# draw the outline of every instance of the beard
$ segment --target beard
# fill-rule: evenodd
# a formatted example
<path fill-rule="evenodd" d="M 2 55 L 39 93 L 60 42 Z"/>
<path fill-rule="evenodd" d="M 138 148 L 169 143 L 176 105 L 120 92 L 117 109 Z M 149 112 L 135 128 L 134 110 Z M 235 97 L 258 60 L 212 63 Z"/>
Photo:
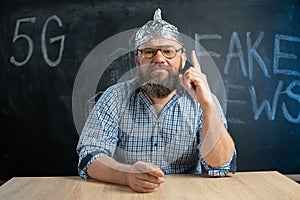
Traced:
<path fill-rule="evenodd" d="M 179 67 L 177 71 L 176 72 L 173 68 L 160 64 L 150 64 L 147 68 L 147 72 L 141 72 L 143 71 L 139 70 L 139 77 L 141 78 L 143 85 L 142 83 L 141 89 L 147 93 L 150 97 L 157 98 L 164 98 L 168 96 L 172 91 L 176 90 L 179 84 L 180 84 L 179 75 L 179 69 L 181 69 L 181 64 Z M 152 72 L 153 70 L 158 68 L 159 69 L 165 69 L 168 74 L 161 72 Z"/>

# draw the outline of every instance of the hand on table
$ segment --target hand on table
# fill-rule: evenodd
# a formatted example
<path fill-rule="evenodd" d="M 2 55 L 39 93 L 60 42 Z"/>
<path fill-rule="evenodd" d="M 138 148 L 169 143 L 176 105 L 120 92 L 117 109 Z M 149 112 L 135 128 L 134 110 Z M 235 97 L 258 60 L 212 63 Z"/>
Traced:
<path fill-rule="evenodd" d="M 150 163 L 139 161 L 132 165 L 131 169 L 127 176 L 127 183 L 129 187 L 135 191 L 140 192 L 152 192 L 157 188 L 159 187 L 162 182 L 163 184 L 164 178 L 164 174 L 159 167 L 151 163 Z"/>

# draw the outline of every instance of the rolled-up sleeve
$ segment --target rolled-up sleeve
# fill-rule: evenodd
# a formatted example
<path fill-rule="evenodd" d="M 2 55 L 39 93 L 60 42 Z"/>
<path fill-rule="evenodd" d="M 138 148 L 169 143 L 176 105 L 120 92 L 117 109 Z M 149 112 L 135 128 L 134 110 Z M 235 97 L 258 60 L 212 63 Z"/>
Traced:
<path fill-rule="evenodd" d="M 202 159 L 201 161 L 203 165 L 207 171 L 209 176 L 220 177 L 226 176 L 229 172 L 235 173 L 236 171 L 236 159 L 237 155 L 235 150 L 231 158 L 225 163 L 219 167 L 216 167 L 214 168 L 210 166 Z"/>
<path fill-rule="evenodd" d="M 118 130 L 117 126 L 116 111 L 116 106 L 114 106 L 114 101 L 108 90 L 108 93 L 104 93 L 92 110 L 85 124 L 81 134 L 79 140 L 77 147 L 77 152 L 79 156 L 78 168 L 78 172 L 81 177 L 85 179 L 89 179 L 88 172 L 88 166 L 97 158 L 101 156 L 108 156 L 112 157 L 116 148 L 118 139 L 117 138 Z"/>

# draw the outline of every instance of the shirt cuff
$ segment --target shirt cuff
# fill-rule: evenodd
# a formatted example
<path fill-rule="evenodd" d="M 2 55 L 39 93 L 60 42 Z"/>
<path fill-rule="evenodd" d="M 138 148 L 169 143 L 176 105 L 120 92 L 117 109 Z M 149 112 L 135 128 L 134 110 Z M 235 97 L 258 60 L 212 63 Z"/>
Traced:
<path fill-rule="evenodd" d="M 222 166 L 213 168 L 214 167 L 210 167 L 202 158 L 202 163 L 205 168 L 208 172 L 208 175 L 211 176 L 218 177 L 222 177 L 226 176 L 229 172 L 235 173 L 236 171 L 236 150 L 235 150 L 231 158 L 225 163 Z"/>
<path fill-rule="evenodd" d="M 79 163 L 78 168 L 78 172 L 81 177 L 86 180 L 89 178 L 88 172 L 88 168 L 91 163 L 99 157 L 103 156 L 107 155 L 106 154 L 100 151 L 96 151 L 91 153 L 90 153 L 85 156 Z"/>

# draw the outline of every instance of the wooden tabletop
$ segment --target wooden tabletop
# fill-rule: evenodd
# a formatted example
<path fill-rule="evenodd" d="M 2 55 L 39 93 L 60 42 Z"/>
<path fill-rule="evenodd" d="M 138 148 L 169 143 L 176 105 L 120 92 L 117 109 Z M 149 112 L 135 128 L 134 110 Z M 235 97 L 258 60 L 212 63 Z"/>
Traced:
<path fill-rule="evenodd" d="M 92 180 L 86 181 L 78 177 L 19 177 L 13 178 L 0 187 L 0 199 L 11 200 L 9 199 L 18 200 L 31 199 L 29 200 L 42 199 L 60 200 L 67 199 L 82 199 L 86 200 L 91 199 L 118 199 L 122 200 L 147 199 L 151 200 L 158 199 L 186 199 L 190 200 L 197 199 L 228 199 L 232 200 L 237 199 L 248 199 L 252 200 L 257 199 L 269 200 L 274 199 L 291 199 L 293 200 L 300 199 L 300 184 L 277 172 L 272 171 L 270 172 L 239 172 L 235 174 L 231 174 L 227 177 L 221 178 L 216 178 L 206 177 L 199 175 L 167 175 L 163 184 L 154 193 L 138 193 L 134 192 L 128 187 L 119 185 L 99 182 Z"/>

